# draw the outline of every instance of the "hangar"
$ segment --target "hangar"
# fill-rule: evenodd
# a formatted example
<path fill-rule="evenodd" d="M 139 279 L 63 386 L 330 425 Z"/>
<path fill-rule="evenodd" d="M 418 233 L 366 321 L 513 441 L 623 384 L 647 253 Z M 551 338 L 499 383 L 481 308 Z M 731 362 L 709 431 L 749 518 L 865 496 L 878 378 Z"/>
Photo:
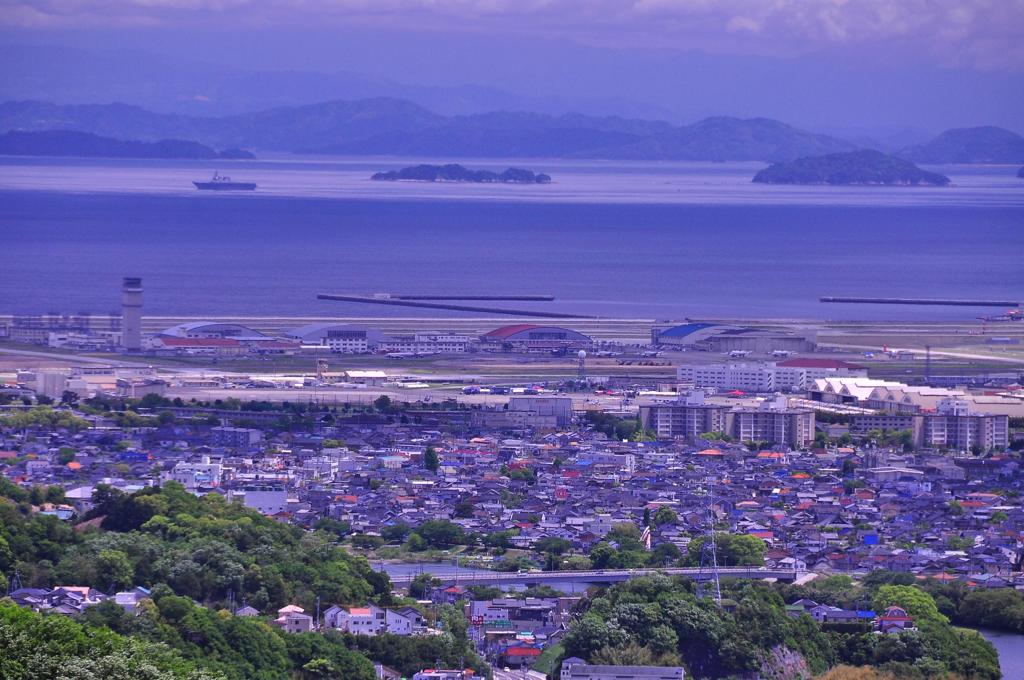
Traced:
<path fill-rule="evenodd" d="M 199 321 L 179 324 L 165 329 L 156 336 L 186 338 L 229 338 L 242 339 L 265 338 L 265 334 L 255 330 L 239 324 L 208 321 Z"/>
<path fill-rule="evenodd" d="M 652 330 L 652 343 L 661 346 L 689 347 L 718 352 L 743 351 L 755 353 L 770 353 L 776 351 L 807 352 L 816 349 L 816 339 L 813 334 L 800 334 L 784 328 L 760 327 L 752 327 L 724 324 L 694 322 L 668 328 L 656 328 Z"/>
<path fill-rule="evenodd" d="M 589 349 L 593 344 L 593 339 L 576 331 L 562 327 L 531 324 L 515 324 L 498 328 L 482 336 L 480 341 L 486 345 L 498 346 L 505 351 L 544 351 L 576 349 Z"/>

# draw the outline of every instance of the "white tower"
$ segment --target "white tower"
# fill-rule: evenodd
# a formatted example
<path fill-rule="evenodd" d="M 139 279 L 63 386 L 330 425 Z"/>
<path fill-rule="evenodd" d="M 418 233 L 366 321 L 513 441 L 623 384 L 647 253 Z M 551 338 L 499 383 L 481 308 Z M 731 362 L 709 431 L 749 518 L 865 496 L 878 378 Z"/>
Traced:
<path fill-rule="evenodd" d="M 578 374 L 577 376 L 579 381 L 585 380 L 586 373 L 585 370 L 585 362 L 587 355 L 586 351 L 581 349 L 577 354 L 578 364 Z"/>
<path fill-rule="evenodd" d="M 143 289 L 140 277 L 125 277 L 123 281 L 122 294 L 122 346 L 127 351 L 141 351 L 141 319 L 143 299 Z"/>

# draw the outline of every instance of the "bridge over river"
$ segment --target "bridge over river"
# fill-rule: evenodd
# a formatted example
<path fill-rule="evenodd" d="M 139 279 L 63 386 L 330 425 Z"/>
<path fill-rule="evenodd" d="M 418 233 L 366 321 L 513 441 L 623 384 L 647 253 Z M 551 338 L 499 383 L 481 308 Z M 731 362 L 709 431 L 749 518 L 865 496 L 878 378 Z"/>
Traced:
<path fill-rule="evenodd" d="M 638 577 L 659 574 L 674 576 L 684 576 L 697 580 L 710 579 L 710 572 L 696 568 L 676 568 L 642 569 L 611 569 L 576 571 L 487 572 L 479 570 L 465 571 L 449 571 L 432 575 L 444 585 L 497 585 L 554 583 L 604 584 L 624 581 Z M 721 578 L 772 579 L 791 582 L 799 579 L 803 572 L 757 567 L 721 567 L 717 570 Z M 391 574 L 392 585 L 406 588 L 418 574 L 410 572 L 403 574 Z M 423 573 L 430 573 L 428 568 Z"/>

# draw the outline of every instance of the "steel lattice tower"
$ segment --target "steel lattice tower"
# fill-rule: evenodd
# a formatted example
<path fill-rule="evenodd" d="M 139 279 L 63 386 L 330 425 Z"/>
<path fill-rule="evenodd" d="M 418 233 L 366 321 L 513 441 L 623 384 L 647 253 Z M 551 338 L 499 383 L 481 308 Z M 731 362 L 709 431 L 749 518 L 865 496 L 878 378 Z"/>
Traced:
<path fill-rule="evenodd" d="M 706 497 L 707 503 L 706 511 L 707 515 L 707 532 L 701 550 L 700 566 L 697 581 L 697 594 L 700 598 L 711 596 L 717 604 L 721 605 L 721 597 L 720 582 L 717 559 L 717 550 L 714 526 L 715 528 L 713 478 L 709 477 L 707 481 Z"/>

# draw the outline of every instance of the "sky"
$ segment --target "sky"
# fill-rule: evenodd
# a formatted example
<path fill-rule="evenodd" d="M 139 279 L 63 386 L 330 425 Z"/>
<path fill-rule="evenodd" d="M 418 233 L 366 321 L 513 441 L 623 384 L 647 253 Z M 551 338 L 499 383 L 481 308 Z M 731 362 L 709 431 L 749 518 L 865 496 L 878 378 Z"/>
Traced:
<path fill-rule="evenodd" d="M 244 70 L 347 71 L 419 86 L 484 86 L 536 98 L 563 98 L 567 106 L 605 108 L 620 100 L 623 109 L 686 122 L 706 115 L 765 115 L 828 131 L 910 128 L 937 131 L 943 127 L 993 123 L 1024 131 L 1024 0 L 0 0 L 0 44 L 52 45 L 97 50 L 137 50 Z"/>

